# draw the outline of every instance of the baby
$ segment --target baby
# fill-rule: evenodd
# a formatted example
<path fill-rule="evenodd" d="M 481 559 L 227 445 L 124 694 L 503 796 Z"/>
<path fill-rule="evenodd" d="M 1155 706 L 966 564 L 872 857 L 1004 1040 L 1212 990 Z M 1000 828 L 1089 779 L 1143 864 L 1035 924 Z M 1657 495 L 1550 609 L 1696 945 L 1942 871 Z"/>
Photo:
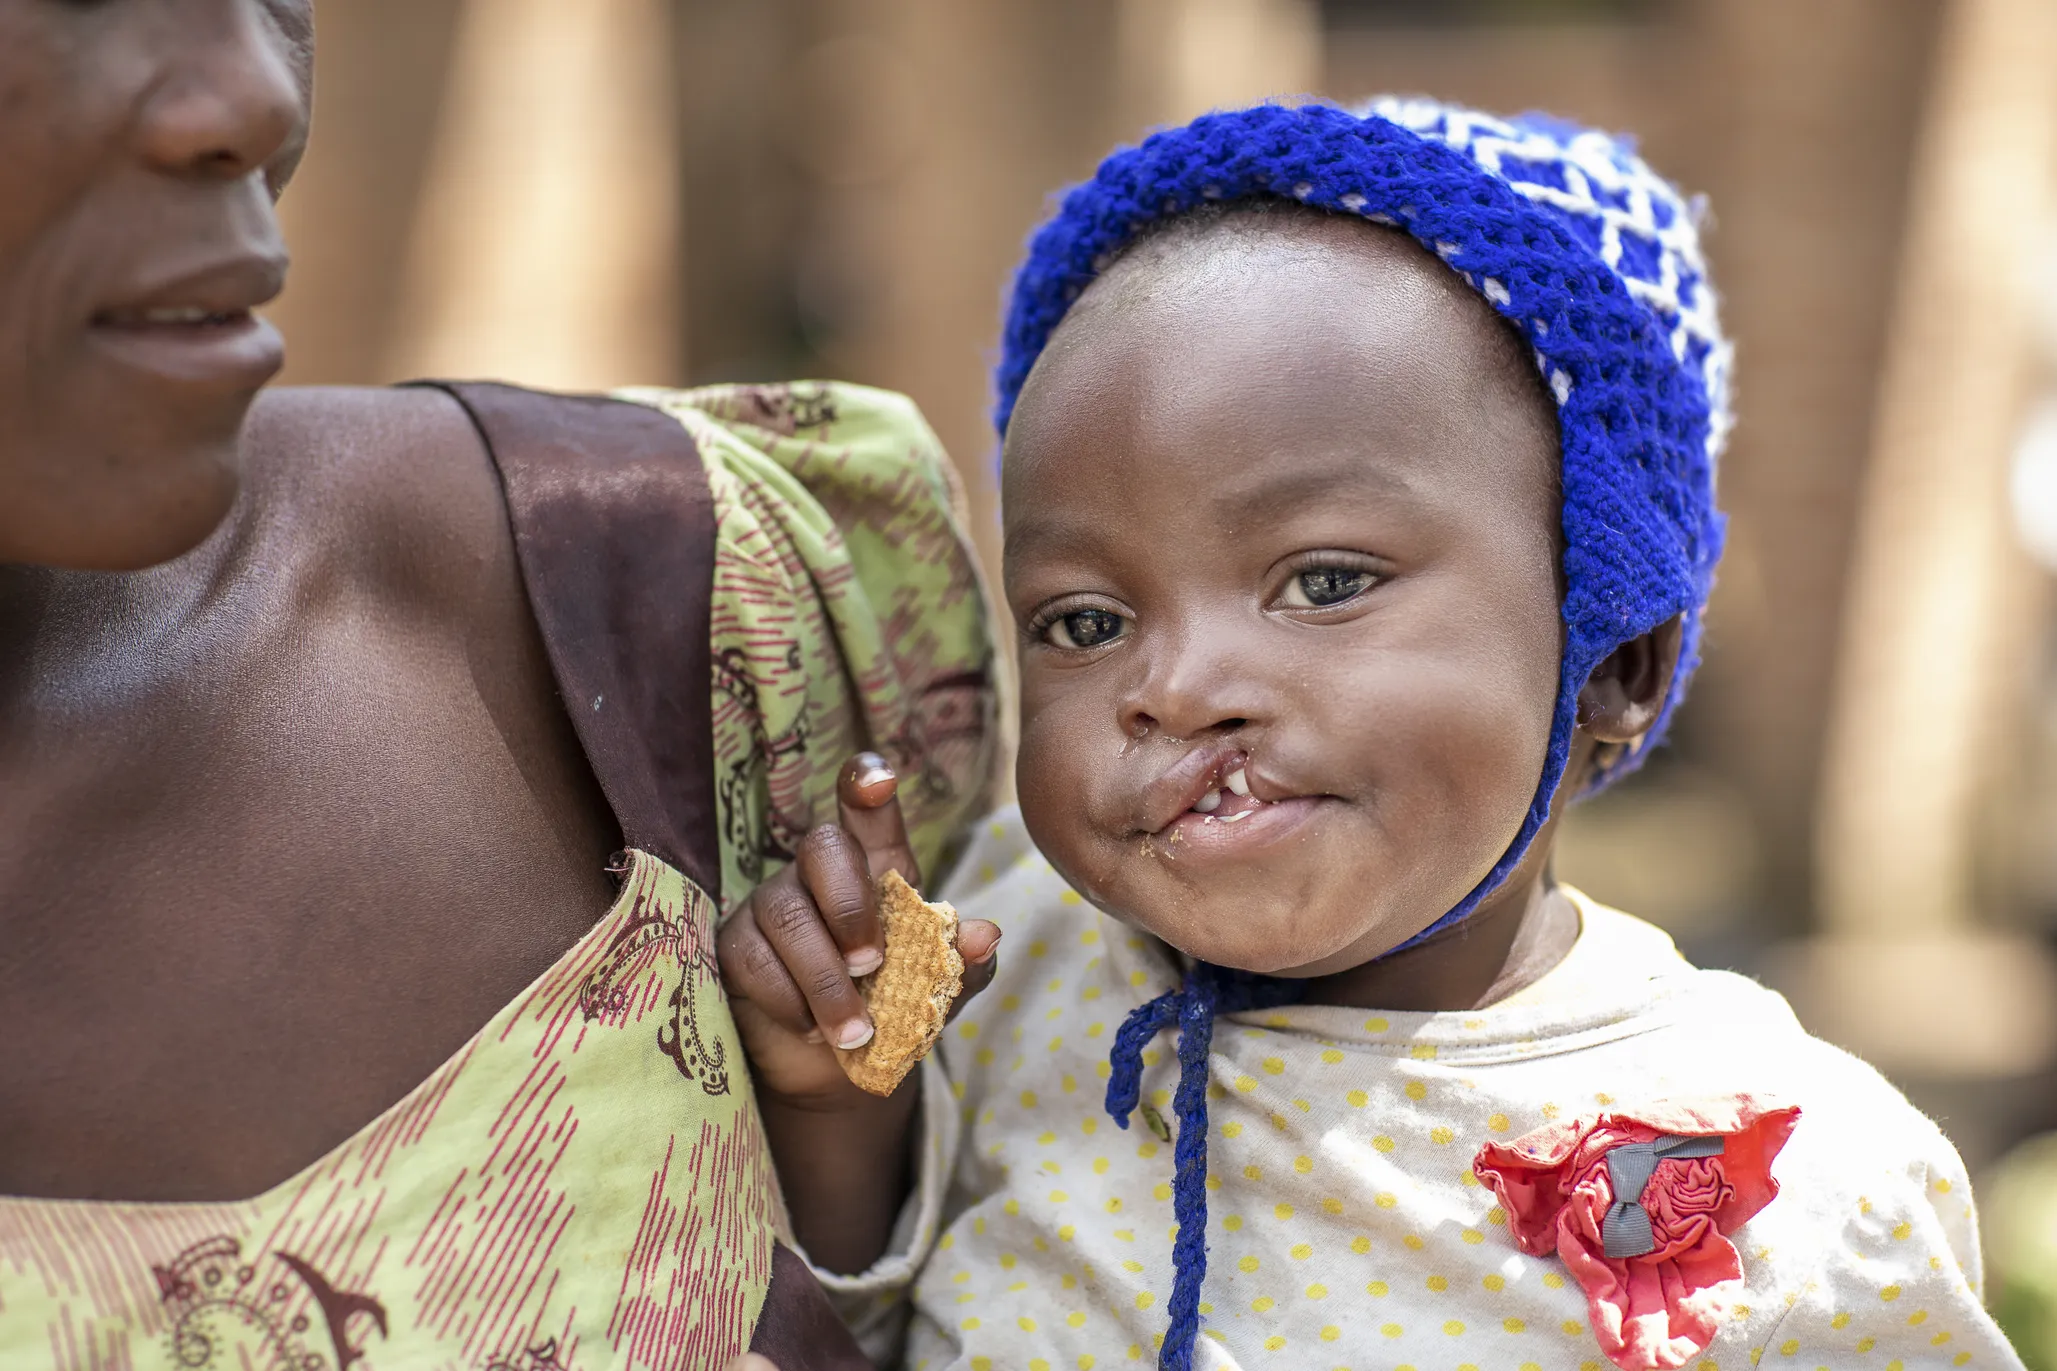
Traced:
<path fill-rule="evenodd" d="M 1779 997 L 1738 976 L 1692 969 L 1660 931 L 1551 880 L 1550 851 L 1562 806 L 1631 769 L 1660 736 L 1689 678 L 1722 533 L 1712 476 L 1728 423 L 1727 359 L 1690 207 L 1617 141 L 1535 116 L 1511 121 L 1415 101 L 1213 114 L 1112 156 L 1039 233 L 1016 283 L 999 375 L 1008 603 L 1021 640 L 1020 808 L 990 822 L 941 893 L 961 908 L 968 984 L 990 977 L 916 1077 L 885 1101 L 850 1088 L 827 1045 L 862 1043 L 870 1029 L 851 981 L 879 960 L 870 876 L 890 864 L 912 877 L 885 768 L 864 761 L 845 778 L 845 813 L 724 932 L 722 955 L 799 1239 L 873 1352 L 920 1368 L 1267 1367 L 1574 1368 L 2019 1366 L 1980 1304 L 1977 1229 L 1964 1167 L 1940 1132 L 1867 1066 L 1806 1035 Z"/>

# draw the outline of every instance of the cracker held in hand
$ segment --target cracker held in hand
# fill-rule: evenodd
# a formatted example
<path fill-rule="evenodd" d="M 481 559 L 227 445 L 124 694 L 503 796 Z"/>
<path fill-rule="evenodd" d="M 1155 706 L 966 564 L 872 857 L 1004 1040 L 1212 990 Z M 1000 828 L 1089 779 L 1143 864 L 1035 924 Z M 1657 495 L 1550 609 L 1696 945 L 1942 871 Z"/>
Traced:
<path fill-rule="evenodd" d="M 951 904 L 926 902 L 898 873 L 890 870 L 879 879 L 877 889 L 885 946 L 882 966 L 856 982 L 874 1022 L 874 1037 L 856 1050 L 837 1052 L 843 1069 L 852 1082 L 873 1095 L 888 1096 L 940 1038 L 952 1005 L 961 991 L 964 965 L 957 947 L 959 918 Z"/>

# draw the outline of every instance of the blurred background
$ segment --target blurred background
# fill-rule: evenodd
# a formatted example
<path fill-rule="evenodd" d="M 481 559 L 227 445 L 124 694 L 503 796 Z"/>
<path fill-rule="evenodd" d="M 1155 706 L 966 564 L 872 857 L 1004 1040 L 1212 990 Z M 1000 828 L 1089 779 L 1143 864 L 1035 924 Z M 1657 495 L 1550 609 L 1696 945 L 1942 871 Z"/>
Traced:
<path fill-rule="evenodd" d="M 904 390 L 918 399 L 963 469 L 984 554 L 996 555 L 988 375 L 1008 272 L 1053 193 L 1153 125 L 1264 97 L 1422 92 L 1508 113 L 1535 108 L 1636 135 L 1652 164 L 1714 205 L 1708 246 L 1737 348 L 1739 426 L 1721 476 L 1732 540 L 1710 621 L 1709 660 L 1668 753 L 1570 822 L 1559 870 L 1592 894 L 1665 924 L 1695 960 L 1760 976 L 1787 993 L 1811 1029 L 1870 1058 L 1941 1122 L 1987 1185 L 1988 1245 L 2005 1311 L 2033 1364 L 2057 1366 L 2048 1309 L 2057 1308 L 2057 1152 L 2031 1137 L 2057 1128 L 2057 326 L 2057 0 L 319 0 L 318 116 L 310 155 L 285 204 L 297 265 L 280 313 L 296 382 L 375 383 L 422 375 L 481 375 L 561 388 L 828 375 Z"/>

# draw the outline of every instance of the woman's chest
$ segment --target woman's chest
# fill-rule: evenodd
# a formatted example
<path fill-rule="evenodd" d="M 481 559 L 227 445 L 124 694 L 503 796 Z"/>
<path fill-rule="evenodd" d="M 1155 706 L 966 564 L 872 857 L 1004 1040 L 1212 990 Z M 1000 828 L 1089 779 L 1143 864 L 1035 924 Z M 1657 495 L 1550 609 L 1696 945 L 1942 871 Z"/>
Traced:
<path fill-rule="evenodd" d="M 625 868 L 622 896 L 592 930 L 391 1108 L 285 1182 L 237 1203 L 79 1203 L 0 1197 L 0 1363 L 56 1358 L 60 1366 L 184 1367 L 204 1371 L 255 1366 L 469 1367 L 470 1371 L 562 1371 L 568 1367 L 723 1366 L 748 1340 L 769 1280 L 775 1203 L 770 1170 L 712 955 L 712 905 L 696 887 L 654 857 L 635 852 Z"/>
<path fill-rule="evenodd" d="M 0 923 L 0 1035 L 14 1047 L 0 1068 L 0 1193 L 209 1200 L 255 1193 L 319 1156 L 418 1083 L 590 927 L 609 899 L 605 813 L 557 704 L 539 648 L 481 661 L 475 634 L 348 602 L 294 615 L 288 632 L 264 604 L 213 626 L 227 644 L 187 662 L 139 663 L 80 679 L 46 676 L 0 742 Z"/>

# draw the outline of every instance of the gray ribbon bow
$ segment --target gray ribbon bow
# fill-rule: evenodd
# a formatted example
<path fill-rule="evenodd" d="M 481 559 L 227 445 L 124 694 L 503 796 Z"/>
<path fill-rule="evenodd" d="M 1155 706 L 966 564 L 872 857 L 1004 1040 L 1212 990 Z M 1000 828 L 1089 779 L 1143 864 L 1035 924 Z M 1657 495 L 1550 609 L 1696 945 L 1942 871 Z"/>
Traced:
<path fill-rule="evenodd" d="M 1660 1161 L 1715 1156 L 1725 1152 L 1725 1139 L 1719 1136 L 1662 1135 L 1648 1142 L 1621 1144 L 1609 1150 L 1605 1158 L 1615 1199 L 1600 1224 L 1604 1254 L 1611 1259 L 1646 1255 L 1656 1247 L 1651 1221 L 1641 1199 Z"/>

